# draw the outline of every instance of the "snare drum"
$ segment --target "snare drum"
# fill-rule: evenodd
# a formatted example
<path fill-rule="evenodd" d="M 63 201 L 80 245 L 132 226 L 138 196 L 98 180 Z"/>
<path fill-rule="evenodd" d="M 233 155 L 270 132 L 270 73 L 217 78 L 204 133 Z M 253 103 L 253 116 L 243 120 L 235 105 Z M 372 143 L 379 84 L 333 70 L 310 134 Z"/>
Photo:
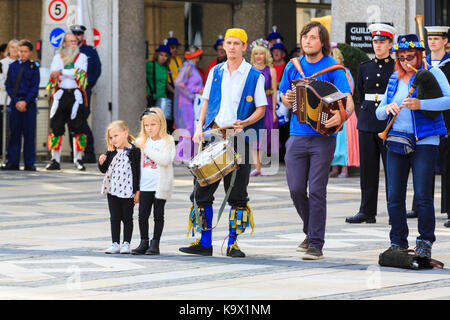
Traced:
<path fill-rule="evenodd" d="M 223 141 L 216 142 L 209 145 L 195 156 L 189 163 L 188 168 L 192 174 L 196 177 L 200 186 L 204 187 L 213 183 L 221 179 L 238 167 L 238 156 L 234 150 L 232 142 L 228 140 L 221 140 Z"/>

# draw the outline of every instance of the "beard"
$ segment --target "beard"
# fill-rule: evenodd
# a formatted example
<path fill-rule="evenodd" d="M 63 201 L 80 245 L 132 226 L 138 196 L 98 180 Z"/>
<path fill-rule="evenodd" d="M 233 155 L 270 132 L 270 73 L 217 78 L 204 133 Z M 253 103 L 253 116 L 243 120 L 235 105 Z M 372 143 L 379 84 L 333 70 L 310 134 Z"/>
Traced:
<path fill-rule="evenodd" d="M 309 57 L 314 58 L 318 56 L 322 51 L 322 48 L 318 49 L 320 50 L 314 52 L 310 49 L 309 51 L 308 49 L 308 52 L 304 50 L 304 55 Z"/>
<path fill-rule="evenodd" d="M 69 46 L 65 47 L 61 47 L 60 53 L 63 60 L 64 64 L 68 63 L 73 62 L 79 53 L 79 47 L 77 46 Z"/>

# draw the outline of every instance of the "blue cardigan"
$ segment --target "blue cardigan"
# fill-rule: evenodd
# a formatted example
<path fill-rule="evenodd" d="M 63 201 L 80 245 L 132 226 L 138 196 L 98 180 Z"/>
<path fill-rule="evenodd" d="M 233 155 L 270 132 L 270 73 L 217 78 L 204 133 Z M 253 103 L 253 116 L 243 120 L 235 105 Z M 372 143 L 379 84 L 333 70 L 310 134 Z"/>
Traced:
<path fill-rule="evenodd" d="M 446 135 L 447 131 L 444 123 L 442 113 L 438 118 L 433 119 L 424 115 L 420 110 L 411 110 L 413 124 L 414 134 L 417 140 L 423 139 L 428 137 Z M 421 110 L 438 111 L 442 111 L 450 109 L 450 86 L 443 72 L 438 68 L 431 68 L 430 71 L 438 82 L 443 93 L 443 97 L 432 99 L 428 99 L 420 100 Z M 391 103 L 397 90 L 399 80 L 396 71 L 391 76 L 383 99 L 376 111 L 376 115 L 379 120 L 384 120 L 388 118 L 385 109 L 386 105 Z M 410 88 L 415 76 L 412 76 L 408 84 L 408 88 Z M 407 128 L 400 128 L 398 129 L 407 132 Z M 410 97 L 416 97 L 415 91 Z M 440 140 L 437 140 L 434 144 L 438 144 Z"/>

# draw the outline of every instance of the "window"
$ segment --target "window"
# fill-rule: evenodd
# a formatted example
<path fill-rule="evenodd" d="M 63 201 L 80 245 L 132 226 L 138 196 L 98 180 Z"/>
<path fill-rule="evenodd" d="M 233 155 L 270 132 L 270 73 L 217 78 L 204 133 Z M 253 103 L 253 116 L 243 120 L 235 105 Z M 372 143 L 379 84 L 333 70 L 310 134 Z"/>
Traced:
<path fill-rule="evenodd" d="M 297 40 L 297 44 L 301 43 L 300 42 L 300 33 L 304 25 L 308 22 L 313 18 L 315 18 L 327 16 L 331 16 L 331 0 L 296 0 L 296 10 Z"/>

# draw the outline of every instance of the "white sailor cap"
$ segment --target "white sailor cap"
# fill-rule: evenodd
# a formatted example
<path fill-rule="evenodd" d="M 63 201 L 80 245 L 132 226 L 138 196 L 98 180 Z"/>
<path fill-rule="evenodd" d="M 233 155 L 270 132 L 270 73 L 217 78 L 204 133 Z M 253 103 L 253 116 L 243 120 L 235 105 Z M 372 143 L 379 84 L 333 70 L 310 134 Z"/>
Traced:
<path fill-rule="evenodd" d="M 390 39 L 392 40 L 397 32 L 397 31 L 393 26 L 385 24 L 379 23 L 375 23 L 377 24 L 372 24 L 368 26 L 369 31 L 370 31 L 372 36 L 372 40 L 383 40 Z"/>
<path fill-rule="evenodd" d="M 82 25 L 72 25 L 71 27 L 70 25 L 70 30 L 74 33 L 84 33 L 86 31 L 86 27 Z"/>
<path fill-rule="evenodd" d="M 425 26 L 425 28 L 427 31 L 427 35 L 430 36 L 437 36 L 448 37 L 448 31 L 450 27 L 448 26 Z"/>

